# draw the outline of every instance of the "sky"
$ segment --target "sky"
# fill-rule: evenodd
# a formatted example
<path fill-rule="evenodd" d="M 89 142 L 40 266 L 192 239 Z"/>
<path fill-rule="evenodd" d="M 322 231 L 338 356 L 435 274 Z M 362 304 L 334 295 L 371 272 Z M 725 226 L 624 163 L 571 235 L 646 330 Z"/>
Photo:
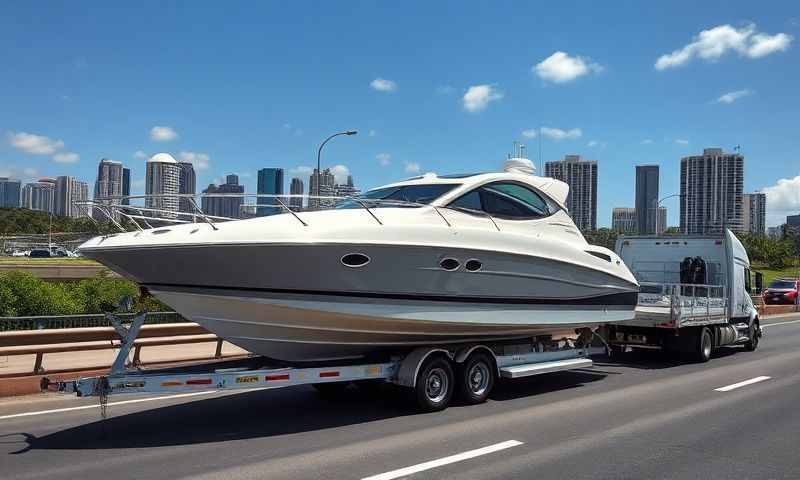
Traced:
<path fill-rule="evenodd" d="M 285 167 L 286 182 L 298 175 L 307 183 L 319 143 L 331 133 L 354 128 L 359 135 L 335 138 L 323 149 L 322 164 L 340 175 L 352 174 L 357 186 L 366 189 L 426 172 L 455 173 L 499 170 L 514 141 L 526 142 L 529 156 L 538 166 L 540 145 L 544 162 L 575 153 L 598 162 L 598 225 L 609 226 L 613 207 L 634 207 L 635 164 L 661 165 L 660 196 L 678 193 L 680 158 L 715 146 L 731 152 L 737 144 L 745 158 L 745 192 L 767 191 L 768 226 L 778 224 L 786 214 L 800 213 L 800 156 L 794 144 L 800 134 L 800 2 L 698 1 L 684 2 L 390 2 L 353 0 L 322 2 L 5 2 L 0 15 L 0 175 L 29 180 L 44 176 L 72 175 L 93 185 L 99 158 L 117 159 L 132 169 L 133 193 L 143 192 L 145 158 L 162 151 L 193 162 L 198 174 L 198 191 L 229 173 L 238 173 L 248 192 L 254 192 L 258 168 Z M 675 198 L 666 200 L 669 226 L 678 224 L 678 204 Z"/>

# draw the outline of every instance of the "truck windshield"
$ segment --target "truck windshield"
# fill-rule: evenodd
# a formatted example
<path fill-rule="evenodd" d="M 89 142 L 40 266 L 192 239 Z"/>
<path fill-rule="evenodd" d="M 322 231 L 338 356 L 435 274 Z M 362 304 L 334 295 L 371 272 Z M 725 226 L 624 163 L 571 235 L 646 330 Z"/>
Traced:
<path fill-rule="evenodd" d="M 362 195 L 355 197 L 370 208 L 385 207 L 417 207 L 420 205 L 402 205 L 401 202 L 408 202 L 420 204 L 428 204 L 448 192 L 461 185 L 460 183 L 449 183 L 445 184 L 423 184 L 407 185 L 370 190 Z M 339 209 L 352 208 L 363 208 L 358 202 L 351 200 L 346 200 L 336 207 Z M 396 200 L 398 203 L 372 201 L 370 200 Z"/>

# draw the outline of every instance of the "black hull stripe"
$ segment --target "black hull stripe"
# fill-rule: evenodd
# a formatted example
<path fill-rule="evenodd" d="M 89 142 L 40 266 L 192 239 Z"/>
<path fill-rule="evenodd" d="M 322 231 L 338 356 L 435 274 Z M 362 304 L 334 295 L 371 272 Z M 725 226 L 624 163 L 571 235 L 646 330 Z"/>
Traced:
<path fill-rule="evenodd" d="M 390 293 L 368 292 L 322 291 L 310 290 L 263 288 L 220 286 L 212 286 L 185 284 L 157 283 L 143 283 L 145 287 L 156 289 L 196 289 L 253 292 L 280 294 L 309 295 L 380 299 L 464 303 L 526 305 L 595 306 L 625 306 L 636 307 L 638 300 L 638 292 L 632 292 L 618 293 L 571 299 L 545 298 L 495 297 L 485 297 L 438 295 Z"/>

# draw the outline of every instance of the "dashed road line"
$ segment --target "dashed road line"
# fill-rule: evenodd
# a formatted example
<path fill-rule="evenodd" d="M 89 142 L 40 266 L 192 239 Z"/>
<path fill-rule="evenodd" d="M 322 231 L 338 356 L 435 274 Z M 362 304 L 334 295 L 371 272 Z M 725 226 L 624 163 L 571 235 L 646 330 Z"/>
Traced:
<path fill-rule="evenodd" d="M 794 320 L 790 321 L 773 323 L 762 324 L 761 327 L 762 328 L 774 326 L 783 325 L 789 324 L 800 323 L 800 320 Z"/>
<path fill-rule="evenodd" d="M 767 380 L 772 377 L 766 376 L 759 376 L 754 378 L 722 387 L 714 389 L 715 391 L 722 392 L 727 392 L 742 387 Z"/>

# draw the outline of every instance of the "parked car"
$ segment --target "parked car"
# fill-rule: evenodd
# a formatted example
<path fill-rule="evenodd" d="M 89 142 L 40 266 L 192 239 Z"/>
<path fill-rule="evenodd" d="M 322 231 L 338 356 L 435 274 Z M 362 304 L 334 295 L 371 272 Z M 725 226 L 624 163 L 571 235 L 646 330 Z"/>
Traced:
<path fill-rule="evenodd" d="M 763 299 L 765 304 L 798 304 L 798 295 L 800 291 L 800 280 L 796 279 L 781 278 L 773 280 L 763 294 Z"/>
<path fill-rule="evenodd" d="M 50 251 L 47 249 L 32 249 L 29 254 L 30 259 L 31 258 L 49 258 L 52 256 Z"/>

